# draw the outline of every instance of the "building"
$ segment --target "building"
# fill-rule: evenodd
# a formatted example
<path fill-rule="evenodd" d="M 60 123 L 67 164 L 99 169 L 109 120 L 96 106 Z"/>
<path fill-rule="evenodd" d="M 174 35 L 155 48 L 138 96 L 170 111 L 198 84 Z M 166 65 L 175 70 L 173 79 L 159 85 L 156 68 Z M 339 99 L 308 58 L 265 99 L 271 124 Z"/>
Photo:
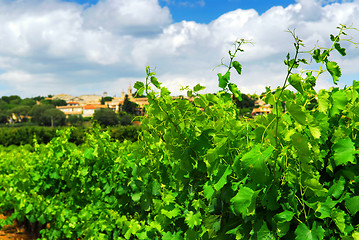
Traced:
<path fill-rule="evenodd" d="M 261 99 L 255 101 L 255 106 L 258 106 L 255 108 L 253 108 L 251 115 L 254 116 L 256 116 L 266 114 L 272 113 L 272 109 L 270 105 L 271 104 L 267 104 Z"/>
<path fill-rule="evenodd" d="M 105 105 L 97 104 L 88 104 L 84 106 L 83 105 L 83 109 L 82 116 L 85 117 L 92 117 L 94 115 L 95 111 L 103 108 L 109 108 Z"/>

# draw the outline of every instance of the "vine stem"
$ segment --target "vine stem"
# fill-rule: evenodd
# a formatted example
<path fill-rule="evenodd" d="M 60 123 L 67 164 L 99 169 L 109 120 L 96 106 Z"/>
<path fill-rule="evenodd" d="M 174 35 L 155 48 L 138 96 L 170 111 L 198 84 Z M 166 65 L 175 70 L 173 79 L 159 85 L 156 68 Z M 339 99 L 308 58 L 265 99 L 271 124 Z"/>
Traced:
<path fill-rule="evenodd" d="M 339 37 L 342 33 L 344 31 L 344 27 L 342 26 L 340 29 L 339 33 L 335 38 L 333 42 L 331 47 L 329 49 L 323 60 L 322 59 L 321 64 L 316 77 L 314 78 L 317 80 L 322 71 L 323 65 L 325 61 L 328 57 L 330 52 L 332 51 L 335 44 L 335 43 L 339 42 Z"/>
<path fill-rule="evenodd" d="M 275 147 L 276 151 L 275 160 L 273 168 L 273 180 L 275 180 L 276 176 L 276 167 L 278 160 L 279 150 L 278 133 L 280 114 L 278 108 L 280 101 L 280 99 L 285 89 L 286 89 L 288 80 L 291 74 L 294 67 L 297 63 L 298 56 L 299 52 L 299 48 L 301 44 L 301 40 L 297 37 L 296 37 L 294 32 L 290 31 L 289 32 L 291 33 L 295 40 L 295 48 L 296 50 L 293 63 L 289 66 L 286 77 L 280 92 L 277 99 L 276 100 L 276 118 L 275 137 Z"/>

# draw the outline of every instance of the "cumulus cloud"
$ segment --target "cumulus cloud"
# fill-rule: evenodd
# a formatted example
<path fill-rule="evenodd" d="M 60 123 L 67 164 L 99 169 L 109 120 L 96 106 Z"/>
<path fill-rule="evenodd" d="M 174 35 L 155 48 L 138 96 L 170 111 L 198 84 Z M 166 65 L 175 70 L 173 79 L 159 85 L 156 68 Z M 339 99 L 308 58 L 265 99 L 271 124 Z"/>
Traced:
<path fill-rule="evenodd" d="M 275 6 L 260 15 L 253 9 L 248 10 L 236 9 L 223 15 L 207 24 L 202 24 L 191 21 L 173 22 L 170 11 L 167 7 L 161 7 L 158 0 L 104 0 L 89 6 L 55 0 L 0 0 L 0 95 L 18 94 L 24 96 L 32 96 L 43 94 L 65 93 L 78 95 L 85 94 L 100 94 L 105 91 L 113 95 L 118 94 L 136 81 L 144 79 L 147 64 L 156 69 L 159 79 L 175 94 L 180 94 L 178 89 L 182 86 L 193 86 L 198 83 L 206 85 L 208 93 L 217 91 L 217 72 L 225 71 L 221 67 L 212 70 L 215 66 L 228 59 L 228 50 L 232 49 L 235 41 L 241 39 L 252 40 L 253 44 L 243 45 L 245 52 L 238 55 L 238 60 L 243 64 L 243 75 L 238 77 L 233 74 L 233 79 L 244 92 L 263 92 L 266 86 L 278 86 L 283 80 L 286 69 L 282 62 L 288 52 L 293 52 L 293 39 L 286 30 L 293 28 L 306 45 L 305 50 L 309 50 L 317 44 L 327 47 L 330 43 L 329 34 L 336 33 L 336 28 L 340 23 L 350 25 L 358 26 L 359 6 L 358 1 L 346 2 L 332 2 L 301 0 L 287 7 Z M 349 84 L 353 77 L 359 78 L 358 64 L 359 58 L 358 50 L 349 44 L 343 44 L 350 50 L 345 60 L 334 54 L 334 58 L 349 75 L 343 77 L 343 84 Z M 330 79 L 327 75 L 319 84 L 326 87 L 331 85 Z M 359 33 L 353 31 L 354 39 L 359 40 Z M 203 5 L 205 1 L 192 1 L 192 3 Z"/>

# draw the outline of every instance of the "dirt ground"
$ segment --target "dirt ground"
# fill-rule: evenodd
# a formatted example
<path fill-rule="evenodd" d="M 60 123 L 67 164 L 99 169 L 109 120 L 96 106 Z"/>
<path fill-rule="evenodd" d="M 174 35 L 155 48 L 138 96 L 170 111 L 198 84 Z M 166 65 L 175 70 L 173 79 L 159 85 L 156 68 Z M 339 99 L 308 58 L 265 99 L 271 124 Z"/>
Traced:
<path fill-rule="evenodd" d="M 27 233 L 26 229 L 22 226 L 20 226 L 15 222 L 11 225 L 7 225 L 3 227 L 0 231 L 0 240 L 34 240 L 37 238 L 31 234 Z M 6 216 L 0 214 L 0 219 L 6 219 Z"/>

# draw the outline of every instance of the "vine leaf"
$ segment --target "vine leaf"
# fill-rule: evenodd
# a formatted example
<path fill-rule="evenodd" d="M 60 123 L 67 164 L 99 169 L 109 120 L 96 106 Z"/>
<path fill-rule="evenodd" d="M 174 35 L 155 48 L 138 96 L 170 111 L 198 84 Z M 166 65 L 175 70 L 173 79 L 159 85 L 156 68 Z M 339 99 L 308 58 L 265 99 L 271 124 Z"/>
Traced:
<path fill-rule="evenodd" d="M 219 87 L 223 89 L 226 88 L 230 79 L 230 73 L 228 70 L 225 75 L 223 75 L 220 73 L 217 74 L 219 79 Z"/>
<path fill-rule="evenodd" d="M 241 93 L 236 84 L 230 83 L 229 82 L 228 86 L 230 90 L 236 98 L 240 101 L 242 100 Z"/>
<path fill-rule="evenodd" d="M 186 215 L 185 220 L 190 229 L 193 229 L 195 225 L 196 226 L 200 225 L 202 221 L 200 212 L 198 212 L 195 214 L 194 215 L 193 211 L 189 211 Z"/>
<path fill-rule="evenodd" d="M 341 47 L 339 43 L 335 43 L 334 46 L 337 51 L 343 56 L 347 55 L 346 54 L 345 50 L 347 49 Z"/>
<path fill-rule="evenodd" d="M 345 206 L 350 210 L 348 211 L 352 214 L 350 215 L 355 215 L 359 210 L 359 196 L 354 196 L 354 197 L 346 199 L 345 202 Z"/>
<path fill-rule="evenodd" d="M 244 155 L 241 159 L 234 162 L 234 168 L 237 173 L 241 171 L 241 170 L 237 168 L 243 168 L 243 170 L 249 174 L 255 182 L 261 183 L 265 183 L 269 175 L 269 171 L 266 165 L 267 163 L 268 158 L 270 157 L 273 152 L 274 148 L 271 146 L 266 149 L 267 150 L 261 151 L 261 146 L 262 145 L 258 144 L 256 146 L 251 149 L 248 153 L 244 154 Z"/>
<path fill-rule="evenodd" d="M 236 195 L 230 200 L 232 204 L 231 207 L 232 211 L 237 215 L 242 214 L 243 216 L 247 216 L 253 209 L 253 212 L 255 207 L 254 206 L 252 210 L 251 207 L 253 204 L 253 197 L 255 193 L 252 189 L 248 187 L 242 186 L 238 191 Z"/>
<path fill-rule="evenodd" d="M 339 79 L 342 75 L 340 68 L 336 62 L 328 61 L 326 63 L 326 67 L 328 71 L 331 75 L 333 79 L 334 84 L 338 84 L 337 83 Z"/>
<path fill-rule="evenodd" d="M 355 149 L 354 144 L 351 139 L 347 137 L 347 138 L 340 139 L 340 140 L 336 142 L 333 146 L 334 154 L 334 159 L 335 163 L 337 166 L 341 165 L 345 165 L 349 162 L 355 164 L 355 157 L 354 159 Z"/>
<path fill-rule="evenodd" d="M 346 215 L 344 211 L 335 209 L 337 210 L 333 210 L 331 216 L 334 222 L 340 231 L 343 233 L 345 232 L 345 215 Z"/>
<path fill-rule="evenodd" d="M 312 229 L 309 229 L 304 223 L 300 223 L 295 231 L 296 237 L 295 239 L 298 240 L 319 240 L 324 239 L 324 234 L 325 232 L 323 228 L 318 224 L 314 220 L 312 227 Z"/>
<path fill-rule="evenodd" d="M 233 64 L 233 66 L 236 70 L 239 75 L 241 75 L 242 68 L 241 64 L 237 61 L 233 61 L 232 66 Z"/>
<path fill-rule="evenodd" d="M 223 188 L 223 187 L 227 182 L 227 176 L 231 174 L 232 173 L 232 169 L 228 166 L 227 168 L 224 166 L 222 166 L 217 175 L 218 180 L 214 186 L 215 190 L 219 191 L 219 190 Z"/>
<path fill-rule="evenodd" d="M 151 82 L 155 87 L 159 89 L 161 84 L 162 83 L 158 82 L 157 78 L 154 76 L 152 76 L 150 80 L 151 80 Z"/>
<path fill-rule="evenodd" d="M 307 123 L 306 119 L 306 115 L 304 111 L 302 110 L 300 105 L 299 105 L 293 101 L 288 101 L 286 105 L 287 107 L 287 109 L 290 114 L 296 121 L 302 125 L 306 125 Z"/>
<path fill-rule="evenodd" d="M 340 113 L 340 110 L 344 110 L 346 106 L 347 101 L 347 97 L 345 92 L 341 91 L 337 91 L 332 94 L 332 103 L 331 116 L 333 116 Z"/>
<path fill-rule="evenodd" d="M 303 88 L 301 81 L 303 79 L 299 76 L 300 75 L 296 73 L 291 75 L 290 76 L 288 80 L 289 83 L 299 92 L 303 94 L 304 93 Z"/>

